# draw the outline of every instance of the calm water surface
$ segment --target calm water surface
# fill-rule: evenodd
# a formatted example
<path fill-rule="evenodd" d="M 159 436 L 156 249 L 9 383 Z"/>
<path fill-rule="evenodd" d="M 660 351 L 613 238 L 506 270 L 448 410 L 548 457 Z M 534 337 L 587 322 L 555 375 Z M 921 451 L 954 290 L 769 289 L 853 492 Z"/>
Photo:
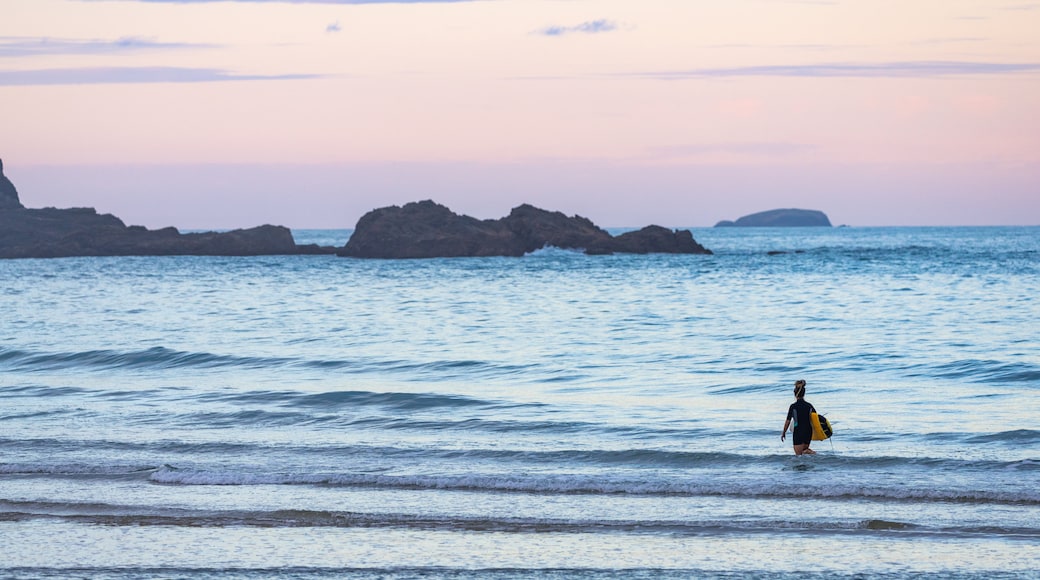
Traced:
<path fill-rule="evenodd" d="M 240 258 L 95 258 L 0 261 L 0 577 L 476 578 L 847 577 L 1038 578 L 1040 541 L 1040 228 L 694 229 L 714 256 L 590 256 L 548 248 L 523 258 L 369 261 L 320 256 Z M 834 425 L 835 437 L 815 444 L 817 457 L 794 457 L 779 433 L 795 378 L 808 380 L 808 398 Z M 341 231 L 295 231 L 299 242 L 342 246 L 350 233 Z"/>

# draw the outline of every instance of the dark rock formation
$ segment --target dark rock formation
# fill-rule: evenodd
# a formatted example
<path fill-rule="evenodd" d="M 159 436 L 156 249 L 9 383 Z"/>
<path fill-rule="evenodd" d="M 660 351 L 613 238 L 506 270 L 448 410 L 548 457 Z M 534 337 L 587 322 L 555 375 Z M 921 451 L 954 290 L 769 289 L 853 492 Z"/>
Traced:
<path fill-rule="evenodd" d="M 89 256 L 219 255 L 224 256 L 238 256 L 335 253 L 335 248 L 310 245 L 297 246 L 288 227 L 268 225 L 219 233 L 212 232 L 183 234 L 171 227 L 152 231 L 140 226 L 127 226 L 118 218 L 109 214 L 99 214 L 92 208 L 58 209 L 54 208 L 30 209 L 22 206 L 10 181 L 5 178 L 0 181 L 0 258 L 39 258 Z M 9 196 L 7 185 L 13 194 L 13 205 Z"/>
<path fill-rule="evenodd" d="M 374 210 L 361 217 L 347 243 L 337 254 L 341 256 L 377 258 L 418 258 L 474 256 L 521 255 L 525 252 L 519 240 L 495 223 L 453 213 L 448 208 L 429 201 L 407 204 L 403 207 L 392 206 Z"/>
<path fill-rule="evenodd" d="M 579 216 L 567 217 L 563 213 L 546 211 L 527 204 L 523 204 L 513 209 L 507 217 L 497 221 L 522 243 L 523 252 L 504 255 L 521 255 L 548 246 L 566 249 L 581 249 L 590 254 L 610 254 L 614 252 L 626 252 L 608 232 L 598 227 L 586 218 Z"/>
<path fill-rule="evenodd" d="M 829 227 L 833 226 L 824 212 L 814 210 L 792 209 L 777 209 L 744 216 L 735 221 L 724 220 L 717 223 L 714 227 L 810 227 L 814 226 Z"/>
<path fill-rule="evenodd" d="M 525 204 L 513 209 L 508 217 L 496 220 L 483 220 L 456 214 L 446 207 L 428 200 L 373 210 L 361 218 L 346 246 L 337 253 L 341 256 L 365 258 L 413 258 L 503 256 L 520 256 L 547 246 L 569 249 L 581 249 L 590 254 L 633 253 L 669 253 L 708 254 L 712 253 L 696 242 L 689 231 L 674 232 L 658 226 L 653 226 L 614 237 L 585 218 L 578 216 L 568 217 L 559 212 L 550 212 Z"/>
<path fill-rule="evenodd" d="M 203 255 L 241 256 L 322 253 L 332 253 L 335 249 L 312 246 L 296 246 L 289 228 L 268 225 L 219 233 L 214 232 L 181 234 L 177 229 L 170 227 L 157 230 L 149 230 L 140 226 L 127 226 L 119 219 L 109 214 L 97 214 L 93 208 L 79 208 L 65 209 L 46 208 L 36 209 L 0 210 L 0 258 L 39 258 L 89 256 L 120 256 Z"/>
<path fill-rule="evenodd" d="M 19 199 L 17 191 L 14 185 L 3 173 L 3 163 L 0 159 L 0 210 L 7 209 L 19 209 L 23 207 Z"/>
<path fill-rule="evenodd" d="M 679 230 L 673 231 L 659 226 L 651 225 L 637 231 L 629 232 L 620 235 L 616 239 L 620 252 L 640 254 L 655 253 L 690 253 L 711 254 L 712 252 L 708 250 L 695 241 L 690 230 Z"/>

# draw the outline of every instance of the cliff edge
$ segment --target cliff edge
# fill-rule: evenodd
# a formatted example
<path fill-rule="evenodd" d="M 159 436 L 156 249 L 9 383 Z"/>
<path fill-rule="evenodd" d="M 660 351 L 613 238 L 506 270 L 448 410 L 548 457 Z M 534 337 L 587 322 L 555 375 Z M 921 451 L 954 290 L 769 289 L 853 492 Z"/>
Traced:
<path fill-rule="evenodd" d="M 23 208 L 16 189 L 13 183 L 4 175 L 2 158 L 0 161 L 0 210 L 5 209 L 19 209 Z"/>

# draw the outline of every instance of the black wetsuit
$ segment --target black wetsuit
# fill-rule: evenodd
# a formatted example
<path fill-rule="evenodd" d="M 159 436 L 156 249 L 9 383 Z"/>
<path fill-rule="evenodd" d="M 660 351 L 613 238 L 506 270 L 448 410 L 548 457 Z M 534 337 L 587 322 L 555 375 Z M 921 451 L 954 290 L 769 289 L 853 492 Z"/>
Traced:
<path fill-rule="evenodd" d="M 811 444 L 812 436 L 813 431 L 810 417 L 810 413 L 815 411 L 814 407 L 809 403 L 803 399 L 799 399 L 789 406 L 788 418 L 793 421 L 793 445 Z"/>

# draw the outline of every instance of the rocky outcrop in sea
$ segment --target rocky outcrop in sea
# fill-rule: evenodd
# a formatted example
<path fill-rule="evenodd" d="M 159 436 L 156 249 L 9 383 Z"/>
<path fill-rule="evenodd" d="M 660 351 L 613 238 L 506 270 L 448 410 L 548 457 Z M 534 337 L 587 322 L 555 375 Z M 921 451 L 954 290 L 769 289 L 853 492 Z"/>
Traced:
<path fill-rule="evenodd" d="M 735 221 L 724 220 L 717 223 L 714 227 L 831 227 L 832 225 L 827 216 L 822 211 L 798 209 L 776 209 L 743 216 Z"/>
<path fill-rule="evenodd" d="M 335 253 L 335 248 L 296 244 L 290 230 L 284 226 L 267 225 L 225 232 L 183 233 L 172 227 L 150 230 L 140 226 L 128 226 L 111 214 L 99 214 L 92 208 L 59 209 L 55 208 L 32 209 L 23 207 L 13 183 L 3 174 L 3 166 L 0 160 L 0 258 L 42 258 L 88 256 L 114 256 L 205 255 L 240 256 Z"/>
<path fill-rule="evenodd" d="M 614 236 L 585 218 L 541 209 L 525 204 L 514 208 L 507 217 L 496 220 L 482 220 L 458 214 L 429 200 L 373 210 L 361 218 L 344 248 L 296 244 L 290 230 L 284 226 L 268 225 L 222 232 L 182 233 L 173 227 L 151 230 L 141 226 L 129 226 L 112 214 L 100 214 L 93 208 L 24 208 L 14 185 L 4 174 L 0 160 L 0 258 L 43 258 L 89 256 L 145 256 L 194 255 L 235 256 L 325 254 L 363 258 L 416 258 L 490 256 L 520 256 L 548 246 L 583 251 L 588 254 L 636 253 L 709 254 L 713 253 L 695 241 L 689 230 L 672 230 L 655 225 Z"/>
<path fill-rule="evenodd" d="M 23 207 L 19 199 L 17 191 L 14 185 L 3 173 L 3 163 L 0 159 L 0 210 L 9 209 L 22 209 Z"/>
<path fill-rule="evenodd" d="M 651 226 L 615 237 L 586 218 L 548 211 L 526 204 L 514 208 L 507 217 L 495 220 L 481 220 L 452 212 L 449 208 L 429 200 L 373 210 L 361 218 L 348 242 L 337 254 L 346 257 L 395 259 L 414 258 L 501 256 L 520 256 L 548 246 L 583 251 L 588 254 L 636 253 L 712 254 L 709 250 L 697 243 L 688 230 L 673 231 L 659 226 Z"/>

